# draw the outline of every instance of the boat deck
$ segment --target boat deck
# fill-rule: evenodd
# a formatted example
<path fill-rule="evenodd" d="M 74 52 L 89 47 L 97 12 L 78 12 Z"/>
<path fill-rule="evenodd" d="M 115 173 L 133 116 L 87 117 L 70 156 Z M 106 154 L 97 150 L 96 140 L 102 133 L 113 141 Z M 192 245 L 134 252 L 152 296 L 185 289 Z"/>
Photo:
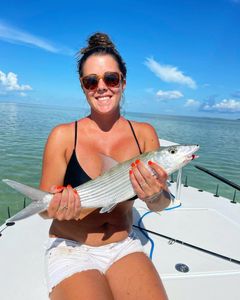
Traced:
<path fill-rule="evenodd" d="M 147 255 L 151 257 L 162 279 L 170 300 L 200 300 L 204 299 L 211 300 L 240 300 L 239 292 L 240 274 L 240 203 L 233 204 L 229 199 L 221 197 L 216 198 L 212 193 L 202 192 L 195 188 L 181 186 L 181 199 L 176 201 L 168 209 L 158 213 L 149 211 L 141 200 L 136 200 L 134 206 L 134 227 L 141 240 Z M 48 300 L 44 271 L 44 246 L 46 242 L 51 221 L 43 219 L 36 215 L 18 222 L 12 226 L 0 226 L 0 264 L 1 300 L 15 299 L 22 300 Z M 176 186 L 174 182 L 170 185 L 170 189 L 175 195 Z M 160 140 L 162 145 L 169 145 L 174 143 Z M 176 269 L 176 265 L 180 266 L 180 270 L 185 272 L 181 272 Z"/>
<path fill-rule="evenodd" d="M 221 197 L 217 198 L 206 192 L 200 192 L 196 189 L 191 187 L 182 187 L 181 196 L 181 205 L 159 213 L 149 212 L 142 201 L 136 200 L 134 208 L 134 224 L 153 232 L 148 234 L 148 239 L 139 229 L 135 228 L 139 235 L 148 255 L 152 254 L 153 261 L 162 278 L 170 300 L 203 299 L 225 299 L 232 300 L 239 299 L 240 265 L 240 203 L 234 204 L 229 200 Z M 43 300 L 48 299 L 44 273 L 44 246 L 47 239 L 48 229 L 51 221 L 45 220 L 36 215 L 27 219 L 17 222 L 14 226 L 10 226 L 5 229 L 5 224 L 0 228 L 2 235 L 0 239 L 0 260 L 1 270 L 0 274 L 1 290 L 1 300 L 16 299 L 17 290 L 17 299 L 22 300 L 34 299 Z M 188 266 L 189 271 L 185 273 L 177 271 L 175 267 L 178 263 Z M 175 183 L 169 187 L 174 193 Z M 234 261 L 226 259 L 231 257 Z"/>
<path fill-rule="evenodd" d="M 148 213 L 142 202 L 136 202 L 136 207 L 135 214 L 138 221 L 140 216 L 144 216 L 141 223 L 135 225 L 146 228 L 155 233 L 147 233 L 152 242 L 148 241 L 147 238 L 140 233 L 148 255 L 152 254 L 152 259 L 164 283 L 169 299 L 177 300 L 196 299 L 230 299 L 235 300 L 239 299 L 240 265 L 240 204 L 234 204 L 229 200 L 221 197 L 217 198 L 210 193 L 204 192 L 200 192 L 196 189 L 191 187 L 182 187 L 181 197 L 182 202 L 180 207 L 158 213 Z M 183 270 L 188 269 L 186 273 L 177 271 L 175 266 L 179 264 L 184 264 Z M 175 183 L 171 188 L 175 189 Z"/>

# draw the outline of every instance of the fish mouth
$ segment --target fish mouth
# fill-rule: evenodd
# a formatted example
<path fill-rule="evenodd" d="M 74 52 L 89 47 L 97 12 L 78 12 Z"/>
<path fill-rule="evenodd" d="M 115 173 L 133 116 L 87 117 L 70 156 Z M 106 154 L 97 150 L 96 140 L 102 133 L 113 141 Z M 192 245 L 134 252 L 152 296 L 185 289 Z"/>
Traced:
<path fill-rule="evenodd" d="M 194 146 L 189 154 L 188 152 L 188 156 L 187 154 L 185 161 L 188 162 L 189 162 L 195 159 L 199 158 L 199 155 L 195 154 L 194 153 L 199 150 L 199 145 L 195 145 L 195 148 Z"/>
<path fill-rule="evenodd" d="M 190 157 L 190 160 L 193 160 L 199 158 L 199 155 L 192 154 Z"/>
<path fill-rule="evenodd" d="M 195 159 L 199 158 L 199 156 L 194 154 L 190 155 L 188 155 L 184 161 L 184 163 L 187 162 L 189 162 Z"/>

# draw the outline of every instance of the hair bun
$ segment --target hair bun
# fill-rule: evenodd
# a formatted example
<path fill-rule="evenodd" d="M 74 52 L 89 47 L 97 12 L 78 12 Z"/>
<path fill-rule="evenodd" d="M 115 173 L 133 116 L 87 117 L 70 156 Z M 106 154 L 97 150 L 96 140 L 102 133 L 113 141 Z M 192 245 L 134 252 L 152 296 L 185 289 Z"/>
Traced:
<path fill-rule="evenodd" d="M 89 51 L 97 47 L 111 48 L 114 50 L 116 50 L 114 45 L 107 34 L 98 32 L 89 37 L 88 42 L 88 46 L 84 48 L 81 49 L 81 54 L 84 54 Z"/>

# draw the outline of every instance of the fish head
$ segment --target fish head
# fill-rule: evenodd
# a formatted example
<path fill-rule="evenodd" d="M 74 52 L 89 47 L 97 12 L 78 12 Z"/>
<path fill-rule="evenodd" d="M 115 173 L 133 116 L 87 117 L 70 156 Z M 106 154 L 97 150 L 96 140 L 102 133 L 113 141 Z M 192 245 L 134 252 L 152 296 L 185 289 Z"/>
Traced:
<path fill-rule="evenodd" d="M 154 162 L 155 162 L 161 166 L 167 173 L 169 175 L 173 173 L 187 164 L 194 159 L 198 157 L 198 156 L 194 154 L 199 148 L 199 145 L 194 144 L 192 145 L 175 145 L 166 147 L 162 147 L 157 151 L 155 153 L 154 158 Z"/>

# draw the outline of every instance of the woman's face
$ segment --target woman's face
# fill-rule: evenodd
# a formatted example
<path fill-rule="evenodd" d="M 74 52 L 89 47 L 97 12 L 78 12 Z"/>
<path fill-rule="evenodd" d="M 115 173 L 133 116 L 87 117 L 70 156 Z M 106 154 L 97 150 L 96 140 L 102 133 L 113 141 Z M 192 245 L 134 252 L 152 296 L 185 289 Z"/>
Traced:
<path fill-rule="evenodd" d="M 102 114 L 106 113 L 110 113 L 114 111 L 119 108 L 119 104 L 123 91 L 125 88 L 125 80 L 120 80 L 119 85 L 115 87 L 111 87 L 107 86 L 102 77 L 105 72 L 114 72 L 121 73 L 119 69 L 118 65 L 114 58 L 110 55 L 107 54 L 103 55 L 91 55 L 86 61 L 83 67 L 83 77 L 93 74 L 95 74 L 101 77 L 98 82 L 97 87 L 93 90 L 88 90 L 84 87 L 82 83 L 82 87 L 87 99 L 89 104 L 94 111 Z"/>

